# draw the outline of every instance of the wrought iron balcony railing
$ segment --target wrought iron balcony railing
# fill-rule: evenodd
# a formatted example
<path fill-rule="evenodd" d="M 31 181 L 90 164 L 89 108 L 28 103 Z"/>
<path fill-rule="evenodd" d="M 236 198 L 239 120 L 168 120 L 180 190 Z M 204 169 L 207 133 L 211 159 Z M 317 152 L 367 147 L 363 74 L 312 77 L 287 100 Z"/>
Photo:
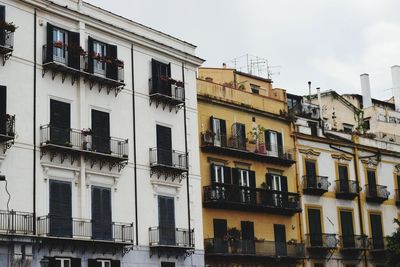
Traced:
<path fill-rule="evenodd" d="M 294 163 L 294 158 L 293 149 L 277 145 L 269 144 L 265 143 L 262 139 L 253 143 L 247 140 L 244 136 L 234 135 L 223 135 L 219 133 L 215 133 L 209 130 L 201 132 L 201 142 L 202 148 L 210 152 L 223 153 L 227 155 L 232 155 L 271 163 L 275 163 L 287 165 Z"/>
<path fill-rule="evenodd" d="M 14 140 L 15 136 L 15 115 L 13 115 L 5 114 L 4 116 L 0 115 L 0 142 L 6 142 Z"/>
<path fill-rule="evenodd" d="M 228 255 L 254 256 L 265 257 L 280 258 L 285 257 L 297 259 L 301 259 L 305 257 L 304 244 L 297 243 L 283 242 L 268 241 L 258 240 L 227 240 L 219 238 L 210 238 L 204 240 L 205 251 L 206 255 L 223 255 L 230 256 Z"/>
<path fill-rule="evenodd" d="M 171 168 L 184 171 L 188 169 L 187 166 L 187 160 L 188 154 L 174 150 L 169 150 L 157 148 L 150 148 L 150 166 L 153 167 L 162 167 Z"/>
<path fill-rule="evenodd" d="M 380 203 L 386 200 L 388 200 L 390 193 L 387 188 L 387 186 L 379 185 L 372 186 L 366 185 L 366 197 L 367 201 L 373 202 Z"/>
<path fill-rule="evenodd" d="M 260 188 L 254 188 L 222 183 L 216 183 L 204 187 L 203 190 L 204 195 L 203 198 L 204 206 L 207 207 L 238 210 L 269 212 L 279 214 L 285 214 L 290 215 L 296 212 L 300 212 L 301 210 L 299 194 L 295 193 L 264 189 Z"/>
<path fill-rule="evenodd" d="M 185 98 L 185 94 L 183 84 L 171 84 L 170 82 L 166 81 L 164 82 L 159 78 L 155 81 L 152 77 L 149 80 L 149 94 L 151 98 L 156 96 L 161 97 L 170 98 L 171 101 L 176 101 L 176 105 L 184 102 Z"/>
<path fill-rule="evenodd" d="M 321 195 L 328 191 L 330 184 L 328 180 L 328 177 L 324 176 L 308 175 L 304 175 L 303 178 L 303 191 L 305 194 L 316 195 Z"/>
<path fill-rule="evenodd" d="M 387 242 L 385 238 L 383 236 L 381 237 L 377 236 L 379 237 L 373 237 L 369 238 L 369 249 L 372 251 L 381 251 L 386 250 L 387 246 Z"/>
<path fill-rule="evenodd" d="M 317 234 L 306 234 L 306 247 L 309 249 L 332 249 L 336 248 L 339 243 L 339 241 L 336 234 L 332 234 L 321 233 Z"/>
<path fill-rule="evenodd" d="M 12 32 L 0 29 L 0 54 L 7 57 L 6 60 L 13 51 L 14 47 L 14 32 Z"/>
<path fill-rule="evenodd" d="M 367 236 L 363 235 L 348 235 L 346 236 L 340 236 L 339 239 L 339 245 L 341 250 L 363 250 L 368 249 L 369 245 L 369 241 Z"/>
<path fill-rule="evenodd" d="M 170 227 L 163 227 L 158 226 L 154 227 L 149 227 L 149 246 L 152 247 L 163 247 L 161 246 L 171 247 L 188 248 L 186 249 L 194 248 L 194 242 L 195 244 L 194 235 L 194 229 L 190 230 L 186 229 Z"/>
<path fill-rule="evenodd" d="M 358 195 L 361 190 L 361 189 L 356 181 L 346 180 L 337 180 L 336 182 L 335 180 L 336 186 L 336 197 L 339 198 L 349 199 L 353 199 Z"/>
<path fill-rule="evenodd" d="M 59 128 L 48 124 L 40 127 L 41 147 L 54 146 L 64 149 L 71 149 L 81 151 L 87 153 L 93 153 L 125 159 L 128 159 L 128 140 L 119 138 L 98 136 L 94 133 L 90 135 L 85 134 L 80 130 L 70 128 L 66 129 Z"/>
<path fill-rule="evenodd" d="M 69 238 L 83 240 L 91 240 L 133 243 L 134 233 L 133 223 L 123 223 L 109 222 L 109 230 L 107 227 L 103 227 L 101 234 L 98 230 L 94 230 L 95 224 L 94 220 L 68 217 L 62 217 L 50 215 L 37 217 L 37 232 L 38 236 L 49 237 Z"/>
<path fill-rule="evenodd" d="M 32 213 L 21 212 L 12 210 L 10 211 L 0 211 L 0 234 L 6 234 L 29 235 L 33 235 L 34 231 L 33 227 L 34 223 L 34 218 Z"/>

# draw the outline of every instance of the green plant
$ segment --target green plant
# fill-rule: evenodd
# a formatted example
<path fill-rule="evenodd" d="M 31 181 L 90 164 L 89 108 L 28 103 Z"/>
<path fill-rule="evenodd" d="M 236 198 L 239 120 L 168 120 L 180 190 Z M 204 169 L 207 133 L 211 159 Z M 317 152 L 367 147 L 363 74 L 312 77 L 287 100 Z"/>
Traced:
<path fill-rule="evenodd" d="M 240 240 L 240 236 L 241 234 L 240 230 L 239 230 L 235 227 L 231 228 L 230 227 L 227 231 L 227 234 L 225 239 L 230 242 Z"/>
<path fill-rule="evenodd" d="M 390 236 L 386 236 L 387 244 L 387 249 L 386 266 L 400 267 L 400 222 L 398 219 L 394 219 L 394 223 L 397 224 L 397 228 L 395 232 Z"/>
<path fill-rule="evenodd" d="M 239 85 L 238 88 L 238 89 L 243 90 L 245 89 L 245 85 L 243 83 Z"/>
<path fill-rule="evenodd" d="M 250 142 L 255 144 L 260 138 L 263 134 L 265 130 L 265 128 L 263 126 L 259 125 L 257 127 L 253 127 L 251 131 L 249 131 L 248 135 L 250 135 Z"/>

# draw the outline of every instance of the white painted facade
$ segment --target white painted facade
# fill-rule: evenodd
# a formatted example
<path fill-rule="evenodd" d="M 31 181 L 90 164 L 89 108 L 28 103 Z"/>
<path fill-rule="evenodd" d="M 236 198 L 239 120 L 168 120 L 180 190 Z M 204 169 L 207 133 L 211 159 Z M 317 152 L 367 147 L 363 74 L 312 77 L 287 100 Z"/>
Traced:
<path fill-rule="evenodd" d="M 103 252 L 99 249 L 89 250 L 74 248 L 74 242 L 64 241 L 65 247 L 38 244 L 42 237 L 34 235 L 20 237 L 14 245 L 0 245 L 0 266 L 38 266 L 43 257 L 62 257 L 81 258 L 81 266 L 88 267 L 88 259 L 102 258 L 122 261 L 120 266 L 161 266 L 161 262 L 174 262 L 178 266 L 204 266 L 201 206 L 201 192 L 197 126 L 196 68 L 204 61 L 195 56 L 195 46 L 83 2 L 72 0 L 47 1 L 43 0 L 0 0 L 0 5 L 6 6 L 6 21 L 13 22 L 18 27 L 14 35 L 14 47 L 12 55 L 0 69 L 0 86 L 7 86 L 7 113 L 16 115 L 15 142 L 4 154 L 0 151 L 0 170 L 6 177 L 11 198 L 8 209 L 36 214 L 36 217 L 48 215 L 49 211 L 49 189 L 50 179 L 71 183 L 72 218 L 92 219 L 91 187 L 98 186 L 111 189 L 111 207 L 112 221 L 132 224 L 133 234 L 133 243 L 125 243 L 129 250 L 124 256 L 120 250 L 115 253 Z M 62 163 L 58 154 L 52 161 L 50 152 L 41 157 L 41 126 L 50 123 L 50 103 L 52 99 L 70 103 L 71 129 L 91 129 L 91 110 L 98 110 L 109 113 L 111 136 L 129 140 L 128 164 L 119 172 L 117 166 L 110 169 L 107 164 L 100 168 L 100 163 L 96 162 L 92 165 L 82 154 L 71 164 L 69 156 Z M 47 71 L 42 78 L 42 46 L 46 44 L 47 22 L 66 30 L 80 33 L 80 46 L 87 51 L 89 36 L 108 44 L 117 45 L 118 59 L 124 60 L 124 88 L 115 98 L 113 89 L 108 95 L 106 87 L 99 91 L 99 85 L 92 86 L 81 77 L 72 85 L 70 74 L 64 78 L 60 72 L 52 80 L 52 71 Z M 185 152 L 185 139 L 184 108 L 176 112 L 149 103 L 149 80 L 152 75 L 152 59 L 171 64 L 171 78 L 185 82 L 186 121 L 187 127 L 187 145 L 189 156 L 189 189 L 185 177 L 182 181 L 163 177 L 150 176 L 149 148 L 156 147 L 156 125 L 169 126 L 172 133 L 172 149 Z M 194 254 L 187 257 L 182 256 L 176 257 L 162 254 L 150 256 L 149 239 L 149 227 L 158 226 L 158 199 L 159 195 L 174 197 L 176 228 L 188 229 L 188 206 L 187 195 L 190 196 L 190 223 L 194 233 Z M 5 191 L 4 182 L 0 182 L 0 210 L 6 210 L 8 197 Z M 21 243 L 25 246 L 21 262 L 17 252 Z M 133 127 L 133 93 L 135 101 L 136 128 Z M 136 162 L 134 158 L 134 131 L 136 136 Z M 34 51 L 35 27 L 36 31 L 36 51 Z M 36 123 L 34 126 L 34 112 L 36 108 Z M 135 197 L 135 179 L 138 193 Z M 8 265 L 19 261 L 21 265 Z M 135 177 L 135 161 L 138 173 Z M 34 69 L 36 52 L 36 75 Z M 34 183 L 34 168 L 37 174 Z M 33 93 L 36 85 L 36 99 Z M 34 130 L 36 138 L 34 147 Z"/>

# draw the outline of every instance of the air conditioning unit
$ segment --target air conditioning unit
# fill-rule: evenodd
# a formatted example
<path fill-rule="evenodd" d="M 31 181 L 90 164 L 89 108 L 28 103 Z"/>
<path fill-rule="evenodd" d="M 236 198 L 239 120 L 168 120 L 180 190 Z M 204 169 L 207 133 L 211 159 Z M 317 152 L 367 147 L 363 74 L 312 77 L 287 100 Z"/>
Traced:
<path fill-rule="evenodd" d="M 332 125 L 328 122 L 324 122 L 324 129 L 327 130 L 331 130 L 332 129 Z"/>

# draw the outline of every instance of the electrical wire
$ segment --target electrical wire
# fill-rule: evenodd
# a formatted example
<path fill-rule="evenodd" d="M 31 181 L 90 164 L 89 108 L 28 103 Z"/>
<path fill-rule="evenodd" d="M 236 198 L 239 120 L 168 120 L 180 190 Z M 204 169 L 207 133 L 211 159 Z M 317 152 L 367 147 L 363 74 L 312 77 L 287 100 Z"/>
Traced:
<path fill-rule="evenodd" d="M 11 196 L 8 190 L 8 183 L 6 179 L 5 182 L 5 188 L 6 192 L 8 195 L 7 208 L 7 212 L 9 212 L 9 205 L 11 197 Z"/>

